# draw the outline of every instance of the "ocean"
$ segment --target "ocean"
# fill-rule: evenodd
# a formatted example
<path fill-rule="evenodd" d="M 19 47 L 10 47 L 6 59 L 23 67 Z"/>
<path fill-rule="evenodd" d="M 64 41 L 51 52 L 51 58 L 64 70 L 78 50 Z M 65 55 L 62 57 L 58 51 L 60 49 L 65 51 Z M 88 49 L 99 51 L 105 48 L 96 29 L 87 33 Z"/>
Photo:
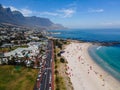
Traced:
<path fill-rule="evenodd" d="M 52 30 L 48 32 L 52 32 L 51 36 L 52 35 L 54 37 L 66 39 L 80 40 L 87 41 L 97 41 L 101 42 L 106 41 L 104 42 L 116 41 L 120 41 L 120 29 L 72 29 L 68 30 Z"/>
<path fill-rule="evenodd" d="M 95 42 L 104 42 L 102 41 L 107 42 L 120 42 L 120 29 L 73 29 L 69 30 L 52 30 L 48 32 L 53 32 L 49 35 L 57 38 L 68 39 L 79 40 L 92 42 L 90 41 Z M 118 80 L 120 81 L 120 45 L 118 44 L 119 45 L 109 46 L 99 46 L 95 45 L 91 47 L 89 47 L 88 51 L 90 56 L 91 56 L 96 63 L 100 65 L 103 69 L 109 73 Z"/>

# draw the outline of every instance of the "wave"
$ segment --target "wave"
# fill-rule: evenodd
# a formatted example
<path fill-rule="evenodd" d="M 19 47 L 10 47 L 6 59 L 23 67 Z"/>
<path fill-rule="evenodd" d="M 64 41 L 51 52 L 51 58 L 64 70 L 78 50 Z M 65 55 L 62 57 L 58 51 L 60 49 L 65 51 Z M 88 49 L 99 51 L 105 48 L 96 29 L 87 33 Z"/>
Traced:
<path fill-rule="evenodd" d="M 103 46 L 98 46 L 100 47 L 96 48 L 98 50 Z"/>
<path fill-rule="evenodd" d="M 51 32 L 51 34 L 61 34 L 61 32 Z"/>

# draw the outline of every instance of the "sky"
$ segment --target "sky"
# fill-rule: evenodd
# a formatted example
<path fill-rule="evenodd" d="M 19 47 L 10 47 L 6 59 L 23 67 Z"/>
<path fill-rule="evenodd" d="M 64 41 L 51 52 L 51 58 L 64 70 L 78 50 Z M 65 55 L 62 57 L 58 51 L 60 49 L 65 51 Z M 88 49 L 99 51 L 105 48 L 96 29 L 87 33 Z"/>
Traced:
<path fill-rule="evenodd" d="M 55 23 L 57 23 L 61 24 L 66 27 L 71 28 L 120 28 L 120 0 L 0 0 L 0 4 L 1 4 L 5 7 L 10 7 L 12 11 L 17 10 L 21 12 L 24 16 L 32 16 L 43 17 L 48 18 Z"/>

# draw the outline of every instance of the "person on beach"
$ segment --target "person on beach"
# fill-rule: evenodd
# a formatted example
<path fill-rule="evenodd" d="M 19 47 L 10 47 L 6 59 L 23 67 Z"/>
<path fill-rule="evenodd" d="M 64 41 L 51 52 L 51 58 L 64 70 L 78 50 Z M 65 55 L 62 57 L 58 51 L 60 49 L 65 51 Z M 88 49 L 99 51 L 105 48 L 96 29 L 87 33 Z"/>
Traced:
<path fill-rule="evenodd" d="M 92 66 L 90 66 L 90 70 L 92 70 Z"/>

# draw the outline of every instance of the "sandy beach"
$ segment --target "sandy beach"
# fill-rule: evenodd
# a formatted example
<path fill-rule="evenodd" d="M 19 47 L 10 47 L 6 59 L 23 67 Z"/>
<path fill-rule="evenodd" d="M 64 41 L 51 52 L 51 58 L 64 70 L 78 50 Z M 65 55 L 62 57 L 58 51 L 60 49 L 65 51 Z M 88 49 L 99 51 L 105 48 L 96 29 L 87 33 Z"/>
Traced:
<path fill-rule="evenodd" d="M 90 45 L 93 45 L 90 43 L 85 43 L 71 42 L 71 44 L 65 46 L 65 50 L 64 48 L 65 53 L 62 54 L 67 61 L 68 63 L 65 68 L 67 70 L 66 74 L 69 76 L 73 86 L 74 90 L 120 90 L 120 82 L 115 79 L 110 75 L 106 72 L 100 67 L 95 63 L 89 55 L 87 50 Z"/>

